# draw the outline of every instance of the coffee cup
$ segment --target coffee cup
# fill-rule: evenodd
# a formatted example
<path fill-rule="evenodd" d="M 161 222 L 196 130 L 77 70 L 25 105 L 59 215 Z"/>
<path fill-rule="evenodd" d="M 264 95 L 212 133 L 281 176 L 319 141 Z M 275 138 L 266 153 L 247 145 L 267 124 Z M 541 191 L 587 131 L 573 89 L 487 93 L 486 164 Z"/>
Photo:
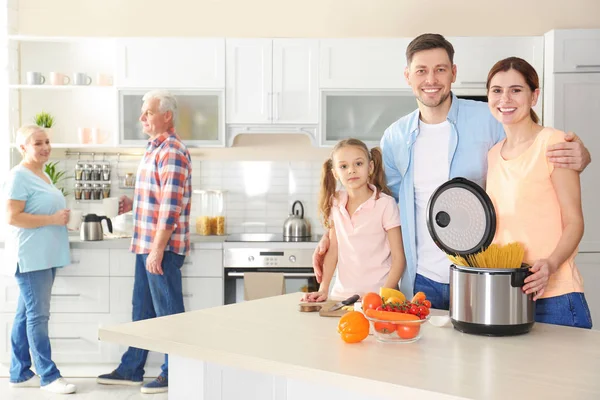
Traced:
<path fill-rule="evenodd" d="M 77 210 L 71 209 L 70 212 L 69 219 L 67 225 L 68 230 L 72 230 L 75 231 L 80 229 L 83 213 L 81 210 Z"/>
<path fill-rule="evenodd" d="M 110 86 L 113 84 L 112 80 L 112 76 L 111 76 L 107 74 L 98 73 L 96 77 L 96 84 L 100 86 Z"/>
<path fill-rule="evenodd" d="M 90 77 L 84 73 L 74 73 L 73 76 L 73 80 L 72 80 L 74 85 L 90 85 L 92 81 L 91 77 Z"/>
<path fill-rule="evenodd" d="M 50 75 L 50 81 L 51 85 L 66 85 L 70 83 L 70 78 L 66 75 L 61 73 L 55 72 L 51 72 Z"/>
<path fill-rule="evenodd" d="M 36 72 L 30 71 L 31 72 L 27 72 L 26 76 L 27 84 L 30 85 L 40 85 L 44 84 L 46 80 L 44 76 L 40 72 Z"/>

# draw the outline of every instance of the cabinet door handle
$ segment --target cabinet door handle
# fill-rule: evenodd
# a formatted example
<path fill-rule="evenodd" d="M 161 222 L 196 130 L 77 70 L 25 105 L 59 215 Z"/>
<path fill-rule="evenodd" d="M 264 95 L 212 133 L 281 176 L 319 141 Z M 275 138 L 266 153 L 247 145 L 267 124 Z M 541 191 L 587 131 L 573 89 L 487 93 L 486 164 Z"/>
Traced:
<path fill-rule="evenodd" d="M 79 297 L 82 295 L 78 294 L 51 294 L 51 296 L 58 297 Z"/>
<path fill-rule="evenodd" d="M 600 68 L 600 64 L 578 64 L 574 66 L 576 67 L 574 68 Z"/>
<path fill-rule="evenodd" d="M 79 340 L 82 338 L 78 336 L 76 337 L 67 337 L 55 336 L 50 336 L 49 339 L 52 340 Z"/>
<path fill-rule="evenodd" d="M 189 298 L 193 297 L 193 294 L 189 293 L 185 293 L 181 296 L 184 298 Z"/>
<path fill-rule="evenodd" d="M 72 260 L 70 263 L 70 265 L 73 265 L 78 264 L 82 261 L 78 260 Z"/>
<path fill-rule="evenodd" d="M 279 92 L 275 92 L 274 95 L 273 102 L 274 100 L 275 116 L 275 121 L 278 121 L 279 119 Z"/>

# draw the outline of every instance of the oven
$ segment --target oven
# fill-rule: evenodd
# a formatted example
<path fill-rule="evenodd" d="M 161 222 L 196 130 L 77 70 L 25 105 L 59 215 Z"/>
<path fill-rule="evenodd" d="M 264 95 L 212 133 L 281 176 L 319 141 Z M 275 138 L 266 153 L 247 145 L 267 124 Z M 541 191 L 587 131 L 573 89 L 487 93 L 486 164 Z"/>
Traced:
<path fill-rule="evenodd" d="M 224 304 L 238 303 L 244 301 L 245 295 L 245 288 L 244 275 L 250 273 L 262 274 L 253 276 L 258 278 L 263 274 L 277 273 L 283 275 L 283 293 L 305 292 L 318 290 L 319 285 L 316 280 L 312 266 L 312 255 L 319 239 L 315 237 L 308 238 L 302 242 L 284 242 L 282 235 L 256 234 L 245 234 L 241 235 L 230 235 L 224 244 Z"/>

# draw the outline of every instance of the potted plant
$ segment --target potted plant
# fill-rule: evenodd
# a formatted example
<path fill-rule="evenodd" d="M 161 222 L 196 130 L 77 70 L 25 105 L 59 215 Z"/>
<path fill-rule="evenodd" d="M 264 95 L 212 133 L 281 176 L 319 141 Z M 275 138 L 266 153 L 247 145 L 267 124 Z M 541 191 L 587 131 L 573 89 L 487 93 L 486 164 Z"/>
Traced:
<path fill-rule="evenodd" d="M 45 165 L 45 171 L 49 176 L 52 182 L 62 193 L 65 197 L 70 193 L 65 190 L 64 186 L 58 188 L 57 184 L 69 178 L 65 175 L 66 171 L 59 171 L 57 168 L 58 161 L 55 162 L 50 162 Z"/>
<path fill-rule="evenodd" d="M 54 121 L 54 117 L 50 114 L 46 112 L 43 111 L 35 115 L 35 123 L 39 126 L 45 128 L 49 136 L 51 133 L 51 129 L 53 125 Z"/>

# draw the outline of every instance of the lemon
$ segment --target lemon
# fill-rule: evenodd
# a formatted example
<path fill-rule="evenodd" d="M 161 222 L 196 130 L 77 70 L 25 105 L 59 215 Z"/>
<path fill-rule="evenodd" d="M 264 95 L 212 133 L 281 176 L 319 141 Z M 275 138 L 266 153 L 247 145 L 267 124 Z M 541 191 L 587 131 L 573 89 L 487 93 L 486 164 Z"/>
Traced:
<path fill-rule="evenodd" d="M 381 297 L 387 300 L 388 299 L 393 297 L 401 300 L 399 301 L 403 303 L 406 299 L 406 298 L 404 294 L 398 290 L 394 289 L 381 287 L 379 293 Z"/>

